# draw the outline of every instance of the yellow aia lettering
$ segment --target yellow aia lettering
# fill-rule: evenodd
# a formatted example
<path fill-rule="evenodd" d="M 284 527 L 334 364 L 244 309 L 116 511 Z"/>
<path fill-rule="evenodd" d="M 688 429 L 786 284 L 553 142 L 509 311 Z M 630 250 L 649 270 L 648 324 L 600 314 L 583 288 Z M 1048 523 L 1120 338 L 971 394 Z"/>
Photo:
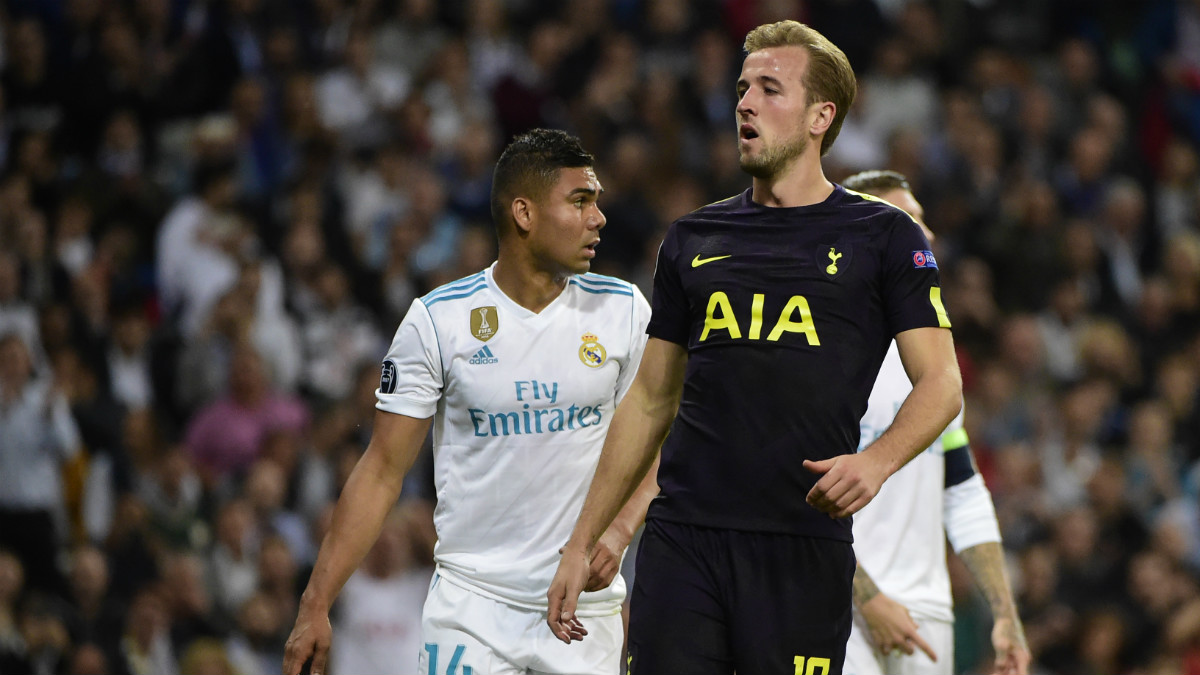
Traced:
<path fill-rule="evenodd" d="M 718 291 L 711 295 L 707 307 L 704 328 L 700 339 L 701 343 L 706 340 L 710 330 L 728 330 L 731 339 L 741 339 L 741 332 L 727 295 L 723 292 Z M 720 316 L 716 316 L 719 310 Z"/>
<path fill-rule="evenodd" d="M 780 313 L 779 317 L 766 339 L 770 341 L 777 341 L 786 333 L 800 333 L 804 334 L 810 346 L 819 346 L 820 342 L 808 302 L 804 296 L 797 295 L 790 298 Z M 742 331 L 732 305 L 726 293 L 718 291 L 710 295 L 700 342 L 704 342 L 712 331 L 723 330 L 728 332 L 730 339 L 741 339 Z M 765 294 L 754 294 L 750 311 L 749 340 L 761 340 Z"/>
<path fill-rule="evenodd" d="M 806 666 L 806 658 L 803 656 L 795 656 L 794 661 L 795 666 L 794 675 L 828 675 L 831 667 L 831 660 L 828 658 L 811 657 L 807 659 L 807 669 Z"/>

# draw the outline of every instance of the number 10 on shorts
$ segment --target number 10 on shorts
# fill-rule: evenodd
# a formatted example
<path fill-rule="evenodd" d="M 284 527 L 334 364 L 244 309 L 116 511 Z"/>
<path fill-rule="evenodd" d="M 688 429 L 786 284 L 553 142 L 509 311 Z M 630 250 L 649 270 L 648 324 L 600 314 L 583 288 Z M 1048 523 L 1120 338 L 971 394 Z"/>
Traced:
<path fill-rule="evenodd" d="M 445 671 L 445 675 L 472 675 L 472 668 L 466 665 L 462 666 L 461 673 L 458 672 L 460 661 L 465 650 L 465 645 L 459 644 L 456 647 Z M 428 656 L 428 675 L 437 675 L 438 650 L 438 645 L 431 643 L 425 643 L 424 648 Z"/>
<path fill-rule="evenodd" d="M 794 659 L 795 668 L 794 675 L 826 675 L 830 672 L 831 664 L 830 659 L 814 657 L 795 656 Z"/>

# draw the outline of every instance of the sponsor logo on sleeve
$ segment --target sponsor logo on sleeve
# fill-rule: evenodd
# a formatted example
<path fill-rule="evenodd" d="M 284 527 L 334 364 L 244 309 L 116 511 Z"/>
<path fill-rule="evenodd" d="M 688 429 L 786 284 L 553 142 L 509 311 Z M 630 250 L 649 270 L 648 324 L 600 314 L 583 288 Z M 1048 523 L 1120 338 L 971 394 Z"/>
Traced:
<path fill-rule="evenodd" d="M 396 388 L 397 372 L 397 368 L 393 361 L 389 360 L 385 360 L 382 364 L 380 383 L 380 392 L 384 394 L 393 394 Z"/>
<path fill-rule="evenodd" d="M 919 250 L 912 253 L 912 257 L 914 268 L 928 268 L 937 269 L 938 267 L 936 260 L 932 251 L 926 250 Z"/>

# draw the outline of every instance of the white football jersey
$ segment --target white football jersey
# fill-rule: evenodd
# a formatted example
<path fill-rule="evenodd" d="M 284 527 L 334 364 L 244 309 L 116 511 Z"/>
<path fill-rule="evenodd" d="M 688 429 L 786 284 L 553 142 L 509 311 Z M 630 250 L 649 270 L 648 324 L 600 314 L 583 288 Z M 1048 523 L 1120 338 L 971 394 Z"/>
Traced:
<path fill-rule="evenodd" d="M 890 477 L 872 501 L 855 515 L 853 523 L 854 549 L 858 561 L 883 593 L 905 606 L 913 616 L 953 622 L 951 591 L 946 564 L 945 535 L 943 527 L 945 466 L 943 454 L 943 439 L 961 432 L 963 422 L 961 411 L 935 443 Z M 893 340 L 888 350 L 869 398 L 868 408 L 860 423 L 860 451 L 881 435 L 891 424 L 912 387 Z"/>
<path fill-rule="evenodd" d="M 547 589 L 586 496 L 614 410 L 632 382 L 645 344 L 650 308 L 642 293 L 629 282 L 590 273 L 572 277 L 561 295 L 537 314 L 513 302 L 494 284 L 493 267 L 441 287 L 414 302 L 396 334 L 383 365 L 377 408 L 422 419 L 433 416 L 434 473 L 438 502 L 434 517 L 438 538 L 434 553 L 439 572 L 445 579 L 516 606 L 545 611 Z M 609 588 L 581 596 L 581 616 L 616 613 L 626 592 L 620 575 Z"/>

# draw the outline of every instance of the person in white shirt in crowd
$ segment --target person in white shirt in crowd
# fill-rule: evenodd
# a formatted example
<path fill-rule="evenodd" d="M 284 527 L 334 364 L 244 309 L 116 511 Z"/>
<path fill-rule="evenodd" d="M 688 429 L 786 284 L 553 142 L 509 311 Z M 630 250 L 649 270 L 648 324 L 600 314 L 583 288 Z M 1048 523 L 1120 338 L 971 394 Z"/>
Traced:
<path fill-rule="evenodd" d="M 422 551 L 422 537 L 417 528 L 432 530 L 432 509 L 418 505 L 418 500 L 409 500 L 388 515 L 379 537 L 359 568 L 348 580 L 339 598 L 334 615 L 335 648 L 331 654 L 330 668 L 333 674 L 404 672 L 405 665 L 413 662 L 412 656 L 422 650 L 421 611 L 432 576 L 432 546 Z"/>
<path fill-rule="evenodd" d="M 323 401 L 337 401 L 352 394 L 357 367 L 363 361 L 375 358 L 386 342 L 374 322 L 371 313 L 353 297 L 347 272 L 335 264 L 331 263 L 324 266 L 316 276 L 314 288 L 317 298 L 317 305 L 300 323 L 299 329 L 304 360 L 301 382 L 308 392 Z"/>
<path fill-rule="evenodd" d="M 183 333 L 189 337 L 199 330 L 216 300 L 236 282 L 239 272 L 238 260 L 231 253 L 250 236 L 232 212 L 237 189 L 235 167 L 231 162 L 214 160 L 197 167 L 193 175 L 194 192 L 179 201 L 162 221 L 156 246 L 155 269 L 160 300 L 167 315 L 178 319 Z"/>
<path fill-rule="evenodd" d="M 854 621 L 846 652 L 845 675 L 949 675 L 954 672 L 952 598 L 944 545 L 947 536 L 987 599 L 993 614 L 992 644 L 996 653 L 995 674 L 1026 675 L 1031 657 L 1007 576 L 998 522 L 988 489 L 975 469 L 961 412 L 949 425 L 935 444 L 905 465 L 886 482 L 875 499 L 854 516 L 854 549 L 858 562 L 854 578 Z M 860 449 L 867 446 L 886 430 L 912 387 L 893 341 L 884 360 L 861 422 Z M 924 214 L 904 175 L 891 171 L 864 171 L 846 179 L 842 186 L 889 202 L 910 214 L 931 241 L 934 237 L 924 224 Z"/>
<path fill-rule="evenodd" d="M 149 345 L 151 326 L 145 313 L 139 306 L 127 305 L 114 312 L 111 340 L 106 354 L 109 377 L 109 387 L 114 399 L 129 409 L 147 408 L 155 401 L 151 373 L 151 357 Z"/>
<path fill-rule="evenodd" d="M 0 335 L 15 334 L 20 336 L 27 349 L 35 371 L 48 361 L 42 351 L 43 347 L 38 316 L 34 306 L 22 297 L 19 262 L 15 255 L 7 251 L 0 251 Z"/>
<path fill-rule="evenodd" d="M 498 260 L 485 270 L 439 288 L 412 302 L 383 363 L 372 439 L 343 490 L 300 607 L 286 651 L 284 673 L 296 675 L 311 656 L 313 674 L 324 675 L 331 638 L 329 615 L 333 601 L 375 540 L 428 433 L 433 428 L 435 486 L 437 491 L 435 573 L 423 611 L 419 653 L 394 668 L 424 675 L 452 672 L 479 675 L 529 673 L 610 674 L 620 669 L 623 634 L 620 611 L 626 585 L 616 573 L 621 557 L 657 488 L 652 471 L 602 540 L 571 632 L 593 637 L 574 647 L 555 640 L 546 623 L 546 590 L 596 467 L 612 413 L 633 380 L 645 343 L 650 307 L 640 292 L 628 282 L 588 273 L 606 220 L 596 202 L 603 189 L 593 169 L 594 159 L 565 132 L 538 129 L 514 139 L 496 163 L 491 207 L 499 241 Z"/>
<path fill-rule="evenodd" d="M 81 451 L 80 433 L 73 418 L 66 398 L 51 378 L 34 378 L 29 348 L 20 334 L 11 333 L 0 336 L 0 524 L 0 548 L 15 552 L 24 565 L 29 588 L 58 593 L 65 591 L 64 581 L 56 561 L 61 538 L 65 535 L 66 511 L 61 474 L 62 467 Z M 58 377 L 70 377 L 70 373 L 59 373 Z"/>

